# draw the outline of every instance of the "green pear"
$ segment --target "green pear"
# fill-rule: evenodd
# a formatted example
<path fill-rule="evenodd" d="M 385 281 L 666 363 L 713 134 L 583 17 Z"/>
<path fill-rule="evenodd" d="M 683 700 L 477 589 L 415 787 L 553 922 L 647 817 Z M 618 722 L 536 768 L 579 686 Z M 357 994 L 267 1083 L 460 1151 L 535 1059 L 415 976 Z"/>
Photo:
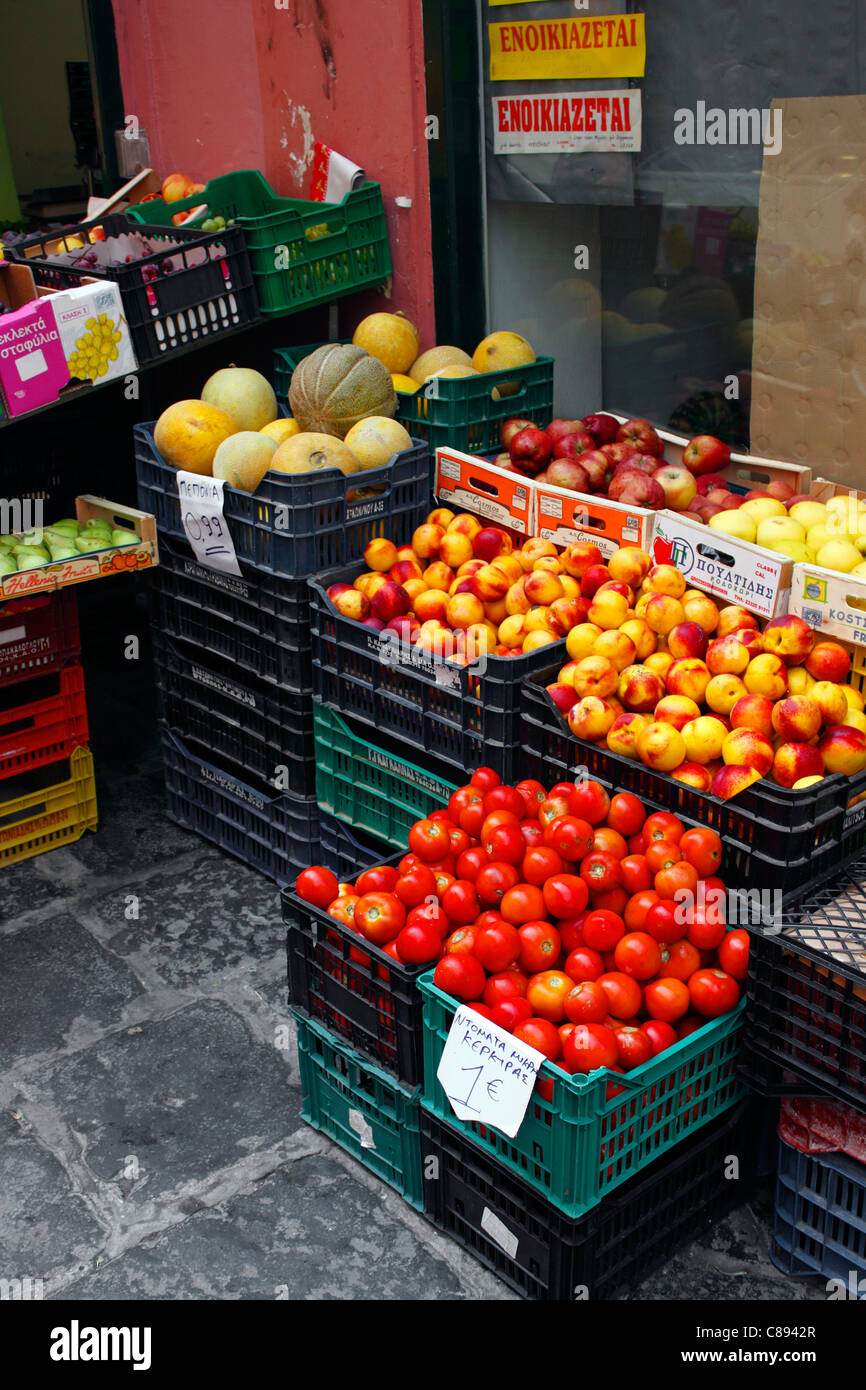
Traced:
<path fill-rule="evenodd" d="M 111 534 L 111 545 L 121 547 L 134 544 L 139 541 L 138 535 L 133 531 L 127 528 L 114 528 Z"/>
<path fill-rule="evenodd" d="M 81 553 L 71 541 L 64 542 L 56 542 L 49 545 L 52 562 L 57 562 L 76 557 Z"/>
<path fill-rule="evenodd" d="M 34 547 L 38 548 L 43 546 L 43 538 L 44 534 L 42 529 L 34 529 L 22 535 L 18 545 L 25 547 Z"/>
<path fill-rule="evenodd" d="M 108 531 L 110 533 L 113 528 L 112 523 L 105 518 L 97 517 L 93 517 L 84 522 L 80 529 L 83 532 L 88 532 L 98 530 Z"/>
<path fill-rule="evenodd" d="M 80 528 L 80 524 L 76 518 L 65 518 L 50 524 L 50 529 L 56 531 L 64 532 L 74 537 L 79 533 Z"/>
<path fill-rule="evenodd" d="M 79 553 L 88 553 L 108 548 L 110 545 L 110 536 L 107 538 L 101 535 L 83 535 L 75 538 L 75 545 Z"/>
<path fill-rule="evenodd" d="M 11 555 L 3 550 L 0 554 L 0 576 L 17 572 L 18 567 Z"/>
<path fill-rule="evenodd" d="M 50 562 L 50 553 L 42 547 L 17 547 L 14 554 L 18 570 L 25 570 L 39 567 Z"/>
<path fill-rule="evenodd" d="M 15 549 L 19 542 L 18 538 L 10 534 L 0 534 L 0 551 L 6 550 L 11 551 Z"/>

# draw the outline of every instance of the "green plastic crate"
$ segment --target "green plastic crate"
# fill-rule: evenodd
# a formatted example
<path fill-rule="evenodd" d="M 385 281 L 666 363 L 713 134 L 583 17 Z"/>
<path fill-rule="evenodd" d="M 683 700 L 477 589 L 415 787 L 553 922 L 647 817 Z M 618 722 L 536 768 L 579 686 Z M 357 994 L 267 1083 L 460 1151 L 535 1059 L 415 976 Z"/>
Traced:
<path fill-rule="evenodd" d="M 402 1195 L 418 1211 L 424 1210 L 420 1126 L 420 1088 L 408 1089 L 329 1033 L 324 1027 L 296 1010 L 291 1010 L 296 1023 L 302 1091 L 302 1117 Z"/>
<path fill-rule="evenodd" d="M 130 208 L 129 215 L 148 225 L 170 225 L 173 214 L 202 206 L 207 209 L 187 225 L 194 226 L 208 216 L 219 215 L 236 222 L 244 232 L 262 314 L 275 316 L 296 312 L 385 282 L 392 268 L 381 186 L 370 180 L 350 192 L 337 204 L 279 197 L 258 170 L 241 170 L 209 180 L 203 192 L 167 205 L 160 198 Z"/>
<path fill-rule="evenodd" d="M 400 849 L 407 848 L 409 830 L 414 823 L 446 804 L 455 786 L 371 744 L 366 736 L 355 733 L 344 719 L 330 708 L 314 703 L 314 724 L 317 797 L 320 807 L 348 824 Z"/>
<path fill-rule="evenodd" d="M 526 366 L 465 378 L 436 378 L 414 394 L 397 392 L 398 406 L 397 417 L 412 436 L 428 441 L 431 451 L 438 446 L 447 446 L 470 454 L 495 455 L 501 451 L 500 425 L 513 416 L 526 417 L 541 427 L 548 425 L 553 415 L 553 383 L 554 359 L 543 357 Z M 274 379 L 278 398 L 287 399 L 292 372 L 299 362 L 322 344 L 315 343 L 291 348 L 279 348 L 274 350 Z M 519 382 L 519 391 L 500 400 L 494 399 L 492 393 L 500 384 Z"/>
<path fill-rule="evenodd" d="M 522 1125 L 513 1139 L 477 1122 L 465 1123 L 456 1118 L 436 1074 L 458 1001 L 434 987 L 432 970 L 418 979 L 423 1001 L 424 1102 L 433 1113 L 480 1145 L 567 1215 L 576 1218 L 592 1208 L 607 1194 L 744 1097 L 747 1089 L 735 1070 L 745 1000 L 730 1014 L 713 1021 L 628 1075 L 601 1070 L 589 1075 L 569 1075 L 550 1063 L 543 1063 Z M 607 1095 L 611 1081 L 624 1089 L 617 1095 Z"/>

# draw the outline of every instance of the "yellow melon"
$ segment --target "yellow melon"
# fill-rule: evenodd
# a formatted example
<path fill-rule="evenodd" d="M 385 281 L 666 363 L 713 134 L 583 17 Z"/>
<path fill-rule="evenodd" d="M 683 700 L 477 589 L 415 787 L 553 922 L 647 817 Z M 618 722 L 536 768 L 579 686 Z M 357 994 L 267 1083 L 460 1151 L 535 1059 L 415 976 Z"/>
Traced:
<path fill-rule="evenodd" d="M 459 348 L 447 345 L 433 347 L 423 353 L 411 366 L 408 373 L 411 378 L 421 384 L 425 383 L 429 376 L 447 366 L 454 365 L 473 366 L 472 360 L 469 355 Z"/>
<path fill-rule="evenodd" d="M 384 466 L 396 454 L 412 447 L 411 437 L 403 425 L 390 417 L 366 417 L 352 427 L 346 435 L 344 442 L 353 453 L 362 469 L 366 470 Z"/>
<path fill-rule="evenodd" d="M 278 415 L 276 396 L 271 385 L 263 375 L 254 369 L 232 366 L 218 370 L 207 380 L 201 394 L 203 400 L 219 408 L 236 420 L 239 429 L 257 431 L 267 424 L 276 420 Z"/>
<path fill-rule="evenodd" d="M 238 432 L 239 428 L 235 420 L 224 411 L 201 400 L 183 400 L 168 407 L 157 420 L 154 433 L 156 447 L 164 459 L 178 469 L 206 475 L 210 475 L 214 457 L 219 446 L 226 438 Z"/>
<path fill-rule="evenodd" d="M 487 336 L 477 345 L 471 361 L 476 370 L 480 372 L 491 372 L 528 364 L 536 360 L 534 351 L 527 339 L 516 333 L 505 331 L 498 331 Z"/>
<path fill-rule="evenodd" d="M 254 492 L 271 465 L 272 458 L 278 447 L 277 441 L 261 432 L 249 431 L 240 431 L 222 442 L 216 452 L 212 467 L 213 478 L 224 480 L 232 486 L 249 493 Z"/>
<path fill-rule="evenodd" d="M 350 448 L 342 441 L 331 435 L 317 432 L 301 432 L 279 445 L 269 464 L 271 470 L 288 474 L 303 474 L 337 468 L 345 475 L 361 472 L 361 466 Z"/>
<path fill-rule="evenodd" d="M 260 433 L 270 437 L 279 444 L 299 433 L 300 427 L 296 419 L 283 417 L 262 427 Z"/>
<path fill-rule="evenodd" d="M 390 373 L 401 373 L 406 371 L 418 355 L 418 333 L 414 325 L 401 313 L 378 312 L 365 317 L 355 330 L 352 342 L 383 363 Z"/>
<path fill-rule="evenodd" d="M 457 364 L 453 364 L 432 373 L 428 380 L 445 378 L 446 379 L 457 379 L 479 375 L 481 374 L 473 367 Z"/>
<path fill-rule="evenodd" d="M 420 383 L 405 374 L 397 373 L 391 373 L 392 381 L 395 391 L 407 394 L 413 394 L 419 389 Z"/>

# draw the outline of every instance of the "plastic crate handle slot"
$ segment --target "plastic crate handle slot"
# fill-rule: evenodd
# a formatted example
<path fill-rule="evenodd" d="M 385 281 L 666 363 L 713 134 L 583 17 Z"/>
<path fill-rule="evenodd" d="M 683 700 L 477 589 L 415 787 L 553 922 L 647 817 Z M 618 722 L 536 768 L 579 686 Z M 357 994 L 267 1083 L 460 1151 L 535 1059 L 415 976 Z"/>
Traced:
<path fill-rule="evenodd" d="M 314 236 L 308 235 L 312 228 L 304 228 L 304 239 L 310 246 L 314 246 L 318 242 L 322 242 L 343 234 L 346 230 L 345 217 L 338 214 L 328 215 L 321 223 L 317 222 L 312 226 L 324 226 L 326 230 Z"/>
<path fill-rule="evenodd" d="M 696 547 L 697 553 L 712 563 L 722 565 L 731 570 L 735 569 L 735 562 L 734 557 L 728 554 L 703 543 L 699 543 Z"/>
<path fill-rule="evenodd" d="M 27 634 L 26 626 L 22 625 L 14 628 L 10 628 L 0 631 L 0 644 L 8 645 L 25 639 Z"/>
<path fill-rule="evenodd" d="M 48 809 L 48 804 L 47 800 L 37 805 L 21 808 L 4 816 L 0 817 L 0 827 L 10 826 L 22 821 L 34 819 L 46 813 Z"/>

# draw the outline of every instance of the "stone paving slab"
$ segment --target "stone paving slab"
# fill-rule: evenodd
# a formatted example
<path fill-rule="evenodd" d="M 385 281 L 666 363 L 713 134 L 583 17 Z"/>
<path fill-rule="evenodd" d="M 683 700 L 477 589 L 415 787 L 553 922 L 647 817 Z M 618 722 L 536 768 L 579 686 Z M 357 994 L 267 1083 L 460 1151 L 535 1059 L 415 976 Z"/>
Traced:
<path fill-rule="evenodd" d="M 28 924 L 23 930 L 0 936 L 0 1072 L 31 1054 L 40 1054 L 73 1043 L 76 1038 L 97 1026 L 103 1029 L 121 1021 L 123 1008 L 142 992 L 140 982 L 124 963 L 104 950 L 74 918 L 67 914 Z"/>

